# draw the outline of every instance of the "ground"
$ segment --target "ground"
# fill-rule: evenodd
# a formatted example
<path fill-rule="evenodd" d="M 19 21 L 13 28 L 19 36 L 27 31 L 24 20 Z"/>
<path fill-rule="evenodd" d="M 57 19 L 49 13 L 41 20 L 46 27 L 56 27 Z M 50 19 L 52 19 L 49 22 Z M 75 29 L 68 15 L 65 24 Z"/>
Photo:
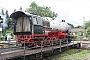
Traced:
<path fill-rule="evenodd" d="M 85 50 L 89 50 L 90 51 L 90 41 L 80 41 L 83 43 L 81 49 L 77 49 L 75 53 L 75 50 L 74 52 L 66 53 L 68 55 L 75 55 L 76 53 L 77 57 L 70 57 L 67 59 L 64 60 L 90 60 L 90 52 L 87 53 L 87 54 L 82 53 L 84 54 L 80 57 L 78 57 L 78 53 Z M 58 58 L 57 60 L 63 60 L 59 58 Z"/>
<path fill-rule="evenodd" d="M 72 50 L 70 50 L 69 52 L 67 52 L 66 51 L 63 53 L 62 54 L 60 53 L 61 54 L 55 55 L 56 56 L 48 57 L 48 59 L 45 59 L 45 60 L 90 60 L 90 41 L 81 41 L 83 44 L 82 44 L 82 47 L 78 49 L 72 49 Z M 67 57 L 68 56 L 68 58 L 67 59 L 62 59 L 63 56 L 65 58 L 65 56 Z M 89 52 L 79 53 L 88 50 Z M 74 54 L 76 57 L 72 57 Z M 70 54 L 71 56 L 69 56 Z M 80 54 L 81 54 L 81 55 Z M 80 56 L 80 57 L 79 57 Z"/>

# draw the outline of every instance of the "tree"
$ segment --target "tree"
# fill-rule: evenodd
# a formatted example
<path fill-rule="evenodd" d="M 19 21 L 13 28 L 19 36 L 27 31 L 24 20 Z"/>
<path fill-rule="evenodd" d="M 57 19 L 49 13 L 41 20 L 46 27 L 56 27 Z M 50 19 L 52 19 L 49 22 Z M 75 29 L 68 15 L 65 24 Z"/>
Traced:
<path fill-rule="evenodd" d="M 30 8 L 28 8 L 24 11 L 28 12 L 35 13 L 37 12 L 37 9 L 38 5 L 33 1 L 29 7 Z"/>
<path fill-rule="evenodd" d="M 7 29 L 10 29 L 11 28 L 12 30 L 13 26 L 13 21 L 9 16 L 8 10 L 7 9 L 5 14 L 6 16 L 7 25 Z"/>
<path fill-rule="evenodd" d="M 6 18 L 9 18 L 9 14 L 7 9 L 6 12 Z"/>
<path fill-rule="evenodd" d="M 15 8 L 13 12 L 16 12 L 16 10 Z"/>
<path fill-rule="evenodd" d="M 10 18 L 8 18 L 7 22 L 8 20 L 7 25 L 8 25 L 7 29 L 12 29 L 13 27 L 13 20 Z"/>
<path fill-rule="evenodd" d="M 90 20 L 86 22 L 85 25 L 84 25 L 86 29 L 89 27 L 90 27 Z"/>
<path fill-rule="evenodd" d="M 6 27 L 5 22 L 2 23 L 4 24 L 0 24 L 1 25 L 3 29 L 2 32 L 3 32 Z M 5 10 L 1 9 L 1 13 L 4 18 L 6 16 L 4 11 Z M 3 21 L 4 21 L 4 20 L 3 19 Z"/>
<path fill-rule="evenodd" d="M 19 10 L 22 11 L 22 6 L 20 6 Z"/>
<path fill-rule="evenodd" d="M 1 9 L 1 14 L 4 15 L 4 11 L 5 10 Z"/>
<path fill-rule="evenodd" d="M 30 8 L 28 8 L 24 11 L 29 12 L 36 14 L 37 14 L 43 17 L 47 17 L 56 18 L 57 17 L 57 13 L 53 12 L 50 7 L 46 6 L 47 7 L 43 6 L 43 7 L 38 5 L 33 1 L 29 7 Z"/>
<path fill-rule="evenodd" d="M 77 26 L 74 28 L 82 28 L 82 26 Z"/>
<path fill-rule="evenodd" d="M 90 37 L 90 27 L 88 27 L 86 31 L 86 37 Z"/>
<path fill-rule="evenodd" d="M 85 21 L 84 28 L 86 32 L 86 36 L 89 37 L 90 37 L 90 20 L 86 22 Z"/>
<path fill-rule="evenodd" d="M 74 28 L 74 25 L 69 23 L 68 24 L 72 27 L 70 28 Z"/>

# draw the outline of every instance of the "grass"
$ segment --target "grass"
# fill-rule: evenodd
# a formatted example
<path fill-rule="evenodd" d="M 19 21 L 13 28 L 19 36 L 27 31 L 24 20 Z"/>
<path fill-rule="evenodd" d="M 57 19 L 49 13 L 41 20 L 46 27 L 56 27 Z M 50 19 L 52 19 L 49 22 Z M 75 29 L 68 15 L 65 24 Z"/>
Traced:
<path fill-rule="evenodd" d="M 68 53 L 77 51 L 77 49 L 69 49 L 63 52 L 60 52 L 60 54 Z"/>
<path fill-rule="evenodd" d="M 55 59 L 58 60 L 66 60 L 70 58 L 76 58 L 87 57 L 85 55 L 89 53 L 90 53 L 90 50 L 84 50 L 84 51 L 74 54 L 66 56 L 59 58 Z M 66 52 L 73 52 L 73 49 L 70 50 Z"/>

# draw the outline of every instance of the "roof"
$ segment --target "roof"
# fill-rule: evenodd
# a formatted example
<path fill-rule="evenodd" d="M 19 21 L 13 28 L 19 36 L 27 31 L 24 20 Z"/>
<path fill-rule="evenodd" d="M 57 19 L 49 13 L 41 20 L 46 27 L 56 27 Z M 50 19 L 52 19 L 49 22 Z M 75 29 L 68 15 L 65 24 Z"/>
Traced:
<path fill-rule="evenodd" d="M 73 33 L 80 32 L 78 31 L 83 31 L 85 29 L 81 28 L 72 28 L 71 31 Z"/>
<path fill-rule="evenodd" d="M 22 15 L 30 16 L 34 15 L 32 16 L 38 16 L 36 14 L 25 12 L 21 11 L 17 11 L 13 13 L 10 15 L 10 17 L 15 19 L 16 18 Z"/>

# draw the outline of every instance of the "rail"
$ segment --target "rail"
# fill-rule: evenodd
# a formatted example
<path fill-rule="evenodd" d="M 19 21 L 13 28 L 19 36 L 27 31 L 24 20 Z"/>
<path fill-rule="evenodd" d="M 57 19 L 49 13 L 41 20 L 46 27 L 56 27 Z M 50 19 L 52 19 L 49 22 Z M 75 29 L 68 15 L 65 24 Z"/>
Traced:
<path fill-rule="evenodd" d="M 52 44 L 51 45 L 46 45 L 47 46 L 47 49 L 46 49 L 46 47 L 43 46 L 43 43 L 44 41 L 41 41 L 41 43 L 40 44 L 42 45 L 38 49 L 35 49 L 33 50 L 34 47 L 31 48 L 28 48 L 25 46 L 25 42 L 24 42 L 24 46 L 23 47 L 15 47 L 15 48 L 10 47 L 7 49 L 8 51 L 5 50 L 6 52 L 2 52 L 2 51 L 4 51 L 3 48 L 2 51 L 1 51 L 2 53 L 1 53 L 2 55 L 1 55 L 3 60 L 3 55 L 11 53 L 11 54 L 16 52 L 16 53 L 22 52 L 23 57 L 22 57 L 25 60 L 26 57 L 25 56 L 27 55 L 28 52 L 29 52 L 29 54 L 38 53 L 40 52 L 41 54 L 40 56 L 42 56 L 40 58 L 43 58 L 43 52 L 47 50 L 52 50 L 52 53 L 53 53 L 54 49 L 59 48 L 59 52 L 61 52 L 63 50 L 61 48 L 65 46 L 68 48 L 69 45 L 73 45 L 74 46 L 75 42 L 74 40 L 73 41 L 71 41 L 71 44 L 69 44 L 69 40 L 68 39 L 65 39 L 66 40 L 66 42 L 64 46 L 62 46 L 61 40 L 59 40 L 59 43 L 56 45 L 52 38 Z M 39 50 L 37 51 L 37 50 Z M 30 51 L 32 51 L 30 52 Z M 57 40 L 58 41 L 58 40 Z M 45 49 L 46 49 L 46 50 Z M 32 52 L 33 51 L 33 52 Z M 16 55 L 15 56 L 16 56 Z"/>
<path fill-rule="evenodd" d="M 2 59 L 3 60 L 5 60 L 1 52 L 0 51 L 0 55 Z"/>

